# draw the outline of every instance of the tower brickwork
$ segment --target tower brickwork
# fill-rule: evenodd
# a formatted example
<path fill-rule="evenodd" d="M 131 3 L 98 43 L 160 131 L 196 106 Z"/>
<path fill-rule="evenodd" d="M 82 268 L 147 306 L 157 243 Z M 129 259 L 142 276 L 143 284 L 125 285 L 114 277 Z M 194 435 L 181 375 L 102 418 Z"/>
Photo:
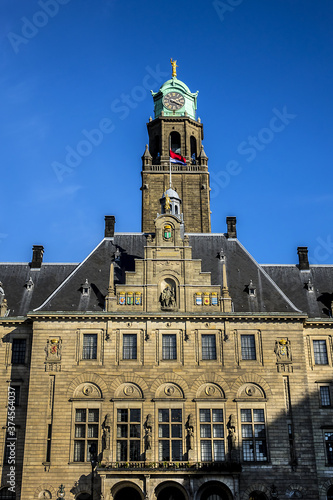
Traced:
<path fill-rule="evenodd" d="M 155 120 L 151 119 L 147 125 L 149 140 L 149 145 L 143 157 L 142 172 L 142 232 L 154 232 L 154 221 L 159 211 L 159 197 L 170 185 L 170 167 L 172 176 L 172 188 L 176 190 L 182 199 L 182 209 L 186 223 L 185 230 L 190 233 L 209 233 L 211 229 L 210 214 L 209 176 L 207 163 L 208 159 L 204 152 L 202 143 L 203 137 L 203 124 L 195 117 L 197 93 L 192 94 L 184 83 L 174 77 L 159 88 L 159 92 L 153 93 L 155 104 Z M 169 149 L 184 158 L 182 163 L 170 163 Z"/>

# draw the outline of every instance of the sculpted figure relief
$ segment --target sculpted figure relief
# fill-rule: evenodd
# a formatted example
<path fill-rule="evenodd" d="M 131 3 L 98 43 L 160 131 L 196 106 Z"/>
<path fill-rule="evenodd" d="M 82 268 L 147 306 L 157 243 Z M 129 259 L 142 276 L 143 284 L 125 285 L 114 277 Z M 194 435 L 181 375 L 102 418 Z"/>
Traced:
<path fill-rule="evenodd" d="M 168 285 L 164 289 L 161 294 L 161 299 L 160 299 L 162 307 L 175 307 L 176 303 L 175 298 L 175 294 L 173 289 Z"/>

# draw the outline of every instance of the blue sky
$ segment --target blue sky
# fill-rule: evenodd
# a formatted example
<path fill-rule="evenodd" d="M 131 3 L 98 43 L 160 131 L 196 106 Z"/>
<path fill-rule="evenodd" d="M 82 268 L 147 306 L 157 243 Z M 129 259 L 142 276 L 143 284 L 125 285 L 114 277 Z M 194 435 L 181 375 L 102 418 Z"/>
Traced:
<path fill-rule="evenodd" d="M 45 246 L 44 260 L 50 262 L 80 262 L 104 236 L 104 214 L 116 215 L 116 231 L 141 231 L 141 159 L 147 140 L 146 123 L 154 111 L 150 88 L 156 91 L 171 75 L 170 57 L 178 60 L 178 77 L 194 91 L 199 90 L 198 113 L 204 125 L 204 144 L 211 175 L 212 232 L 226 232 L 225 217 L 236 215 L 239 239 L 260 263 L 297 263 L 296 246 L 308 246 L 311 262 L 319 264 L 333 264 L 332 190 L 333 84 L 333 4 L 331 0 L 316 2 L 309 0 L 200 0 L 138 1 L 99 0 L 1 0 L 0 147 L 2 215 L 0 219 L 0 261 L 29 262 L 33 243 Z M 88 138 L 91 145 L 85 149 L 82 142 Z M 59 164 L 67 169 L 59 175 Z"/>

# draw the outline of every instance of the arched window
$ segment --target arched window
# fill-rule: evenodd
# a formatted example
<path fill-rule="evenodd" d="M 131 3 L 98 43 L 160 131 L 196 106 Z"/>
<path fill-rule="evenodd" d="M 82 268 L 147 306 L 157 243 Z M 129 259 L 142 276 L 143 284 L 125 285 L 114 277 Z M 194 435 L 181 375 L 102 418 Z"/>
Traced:
<path fill-rule="evenodd" d="M 190 137 L 190 142 L 191 156 L 192 164 L 196 164 L 197 154 L 197 142 L 195 137 L 193 136 Z"/>
<path fill-rule="evenodd" d="M 151 150 L 151 153 L 154 161 L 159 160 L 160 156 L 160 136 L 158 135 L 156 135 L 153 140 L 152 142 L 153 142 Z"/>
<path fill-rule="evenodd" d="M 333 485 L 331 486 L 330 487 L 327 492 L 327 500 L 333 500 Z"/>
<path fill-rule="evenodd" d="M 181 154 L 181 140 L 180 135 L 179 133 L 174 131 L 175 132 L 171 132 L 170 137 L 171 150 L 176 153 L 179 154 Z"/>

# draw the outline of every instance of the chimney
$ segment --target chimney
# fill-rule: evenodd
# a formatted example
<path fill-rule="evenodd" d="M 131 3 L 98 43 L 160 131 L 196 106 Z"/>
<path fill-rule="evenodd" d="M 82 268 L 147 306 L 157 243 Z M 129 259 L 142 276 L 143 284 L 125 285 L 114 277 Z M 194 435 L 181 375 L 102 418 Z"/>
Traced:
<path fill-rule="evenodd" d="M 297 251 L 299 258 L 299 266 L 298 264 L 299 270 L 309 270 L 308 250 L 308 247 L 299 247 L 298 246 Z"/>
<path fill-rule="evenodd" d="M 105 216 L 105 232 L 104 236 L 107 237 L 113 237 L 114 235 L 115 217 L 116 216 Z"/>
<path fill-rule="evenodd" d="M 44 248 L 43 246 L 39 245 L 34 245 L 32 250 L 33 250 L 32 260 L 30 264 L 30 267 L 36 269 L 37 269 L 41 268 L 43 260 Z"/>
<path fill-rule="evenodd" d="M 236 217 L 232 216 L 228 216 L 226 219 L 227 225 L 227 238 L 237 238 L 236 221 Z"/>

